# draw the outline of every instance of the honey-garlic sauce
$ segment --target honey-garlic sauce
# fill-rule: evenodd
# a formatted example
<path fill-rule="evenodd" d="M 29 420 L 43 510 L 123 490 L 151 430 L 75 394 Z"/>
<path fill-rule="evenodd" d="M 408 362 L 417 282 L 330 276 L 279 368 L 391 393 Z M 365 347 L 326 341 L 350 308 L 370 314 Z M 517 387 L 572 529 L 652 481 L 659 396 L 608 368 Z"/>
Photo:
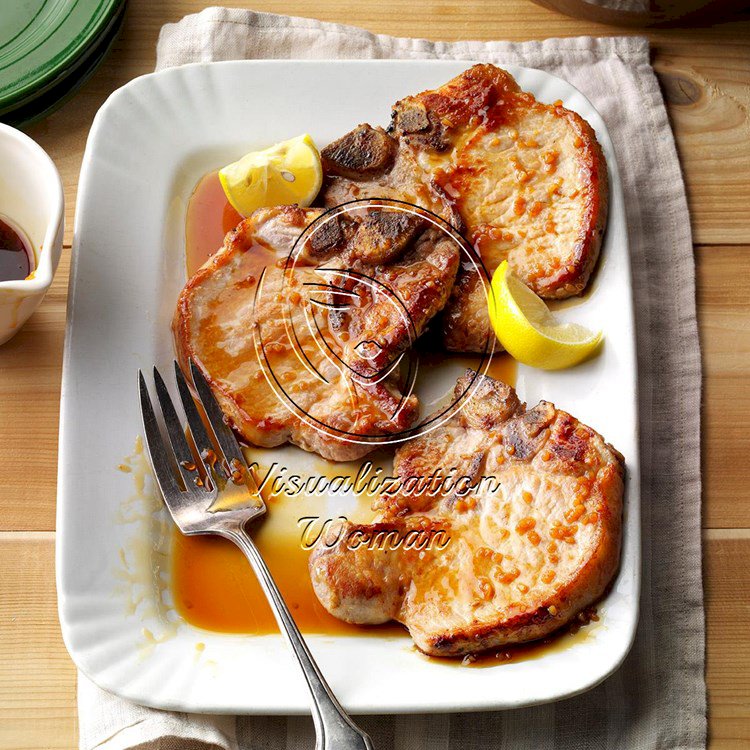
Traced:
<path fill-rule="evenodd" d="M 517 362 L 506 352 L 502 352 L 494 354 L 487 367 L 486 374 L 491 378 L 502 381 L 511 386 L 515 386 L 517 375 Z M 470 366 L 479 367 L 479 358 L 476 357 L 476 363 L 467 365 Z M 467 361 L 475 358 L 466 357 Z"/>
<path fill-rule="evenodd" d="M 425 657 L 433 661 L 453 666 L 476 668 L 484 668 L 539 659 L 553 653 L 563 652 L 576 645 L 590 641 L 596 637 L 596 624 L 592 624 L 591 620 L 599 620 L 594 609 L 583 612 L 583 621 L 574 621 L 573 625 L 566 626 L 546 638 L 528 643 L 514 644 L 495 649 L 462 659 L 458 657 Z"/>
<path fill-rule="evenodd" d="M 33 263 L 34 253 L 24 233 L 7 218 L 0 215 L 0 281 L 15 281 L 33 278 L 34 267 Z"/>
<path fill-rule="evenodd" d="M 262 635 L 278 632 L 278 627 L 263 592 L 242 552 L 230 542 L 217 537 L 199 536 L 186 537 L 175 530 L 172 551 L 172 587 L 177 610 L 191 624 L 213 631 Z M 309 553 L 300 546 L 300 532 L 295 525 L 294 532 L 286 539 L 278 539 L 272 534 L 264 538 L 263 532 L 254 532 L 253 536 L 301 632 L 334 635 L 404 635 L 404 629 L 396 625 L 363 628 L 345 623 L 333 617 L 320 605 L 313 591 L 307 567 Z"/>
<path fill-rule="evenodd" d="M 186 223 L 186 263 L 189 278 L 222 246 L 225 235 L 239 223 L 243 218 L 229 203 L 222 188 L 217 171 L 213 171 L 204 176 L 197 184 L 188 204 Z"/>
<path fill-rule="evenodd" d="M 464 368 L 481 371 L 485 366 L 488 376 L 515 387 L 517 376 L 517 362 L 505 351 L 493 354 L 488 364 L 480 355 L 459 354 L 432 350 L 420 352 L 420 364 L 434 367 L 454 363 Z M 453 387 L 446 396 L 449 402 L 453 394 Z"/>
<path fill-rule="evenodd" d="M 186 537 L 175 531 L 172 550 L 172 589 L 177 610 L 191 624 L 210 630 L 260 635 L 278 632 L 278 627 L 262 590 L 245 557 L 232 543 L 219 538 L 198 536 Z M 404 628 L 395 624 L 365 628 L 347 624 L 331 616 L 319 603 L 314 593 L 308 572 L 309 544 L 305 545 L 305 525 L 300 519 L 313 517 L 336 518 L 340 514 L 328 512 L 325 499 L 317 496 L 274 494 L 267 489 L 272 486 L 270 480 L 263 486 L 264 476 L 279 477 L 282 473 L 256 459 L 263 450 L 246 449 L 248 462 L 255 465 L 254 474 L 259 485 L 263 485 L 262 493 L 268 510 L 266 516 L 253 526 L 253 538 L 279 587 L 301 631 L 307 633 L 350 635 L 405 635 Z M 352 521 L 364 521 L 372 518 L 371 497 L 364 494 L 350 502 L 346 515 Z M 316 476 L 354 475 L 359 465 L 333 464 L 320 460 L 310 474 Z"/>

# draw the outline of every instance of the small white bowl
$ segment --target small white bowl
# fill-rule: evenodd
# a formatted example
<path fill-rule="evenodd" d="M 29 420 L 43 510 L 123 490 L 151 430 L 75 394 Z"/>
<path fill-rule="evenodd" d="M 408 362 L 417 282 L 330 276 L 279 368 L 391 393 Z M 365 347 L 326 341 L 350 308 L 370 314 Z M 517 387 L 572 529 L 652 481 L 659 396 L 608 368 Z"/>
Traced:
<path fill-rule="evenodd" d="M 64 225 L 64 193 L 59 173 L 47 153 L 34 141 L 23 133 L 9 126 L 0 124 L 0 213 L 23 231 L 30 242 L 35 256 L 34 272 L 26 280 L 0 281 L 0 345 L 12 338 L 36 309 L 50 286 L 61 255 Z"/>

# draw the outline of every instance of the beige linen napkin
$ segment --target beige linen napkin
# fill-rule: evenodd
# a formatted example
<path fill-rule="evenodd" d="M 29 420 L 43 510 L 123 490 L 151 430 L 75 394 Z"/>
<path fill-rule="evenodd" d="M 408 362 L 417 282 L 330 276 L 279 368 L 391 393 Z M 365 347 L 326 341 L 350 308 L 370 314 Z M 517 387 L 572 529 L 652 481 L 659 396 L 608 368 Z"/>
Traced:
<path fill-rule="evenodd" d="M 361 718 L 379 750 L 486 750 L 490 748 L 583 750 L 673 748 L 705 748 L 704 632 L 700 532 L 700 357 L 695 314 L 694 266 L 688 213 L 678 160 L 662 97 L 650 61 L 647 41 L 640 38 L 575 38 L 523 43 L 489 42 L 445 43 L 374 35 L 358 28 L 250 11 L 211 8 L 164 27 L 159 40 L 157 70 L 190 62 L 252 58 L 445 58 L 539 67 L 562 77 L 583 91 L 603 115 L 615 145 L 624 187 L 632 258 L 638 335 L 643 517 L 643 588 L 637 641 L 623 666 L 600 686 L 577 698 L 523 710 L 477 714 Z M 171 714 L 138 707 L 103 692 L 81 676 L 78 683 L 82 750 L 160 750 L 200 748 L 290 750 L 314 747 L 310 718 L 222 718 Z"/>

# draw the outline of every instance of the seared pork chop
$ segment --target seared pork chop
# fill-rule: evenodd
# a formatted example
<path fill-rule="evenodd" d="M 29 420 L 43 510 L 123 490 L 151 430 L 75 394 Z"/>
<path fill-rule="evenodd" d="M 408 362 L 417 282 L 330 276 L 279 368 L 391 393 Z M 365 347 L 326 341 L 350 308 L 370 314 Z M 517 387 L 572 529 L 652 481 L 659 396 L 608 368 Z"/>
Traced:
<path fill-rule="evenodd" d="M 374 624 L 396 619 L 406 626 L 419 650 L 432 655 L 462 655 L 504 645 L 538 639 L 559 628 L 602 595 L 619 567 L 624 471 L 622 456 L 593 430 L 546 401 L 527 411 L 511 387 L 484 376 L 461 410 L 446 424 L 403 445 L 396 453 L 393 469 L 402 482 L 396 492 L 379 501 L 377 520 L 371 525 L 344 524 L 337 538 L 319 541 L 310 558 L 310 574 L 318 599 L 332 615 L 349 622 Z M 439 537 L 422 534 L 420 543 L 410 544 L 414 530 L 443 530 L 441 544 L 424 543 Z M 467 392 L 471 370 L 457 382 L 455 396 Z"/>
<path fill-rule="evenodd" d="M 421 336 L 429 322 L 447 304 L 458 270 L 461 250 L 458 241 L 446 231 L 431 225 L 417 214 L 403 211 L 399 206 L 384 204 L 359 208 L 337 215 L 310 235 L 306 261 L 316 263 L 318 274 L 326 279 L 322 286 L 328 310 L 326 342 L 332 338 L 332 348 L 356 374 L 376 380 Z"/>
<path fill-rule="evenodd" d="M 329 206 L 364 197 L 395 197 L 430 209 L 462 231 L 474 247 L 490 275 L 506 257 L 514 273 L 543 298 L 565 298 L 583 292 L 597 259 L 607 213 L 607 172 L 603 154 L 592 129 L 580 116 L 558 104 L 544 104 L 520 89 L 509 73 L 489 64 L 475 65 L 440 88 L 397 101 L 389 132 L 364 124 L 321 151 L 326 178 L 322 199 Z M 445 346 L 454 351 L 485 351 L 491 335 L 484 286 L 476 271 L 463 270 L 443 319 Z"/>
<path fill-rule="evenodd" d="M 290 254 L 302 232 L 325 211 L 290 206 L 259 210 L 227 235 L 223 248 L 193 276 L 180 294 L 173 324 L 178 359 L 184 370 L 190 357 L 201 367 L 230 422 L 243 439 L 252 444 L 268 448 L 288 441 L 331 460 L 353 460 L 366 454 L 381 440 L 410 428 L 418 414 L 417 398 L 400 390 L 394 367 L 400 354 L 446 302 L 456 274 L 459 248 L 432 229 L 409 226 L 391 233 L 395 249 L 387 258 L 379 257 L 373 266 L 366 236 L 371 222 L 335 219 L 315 231 L 292 258 Z"/>

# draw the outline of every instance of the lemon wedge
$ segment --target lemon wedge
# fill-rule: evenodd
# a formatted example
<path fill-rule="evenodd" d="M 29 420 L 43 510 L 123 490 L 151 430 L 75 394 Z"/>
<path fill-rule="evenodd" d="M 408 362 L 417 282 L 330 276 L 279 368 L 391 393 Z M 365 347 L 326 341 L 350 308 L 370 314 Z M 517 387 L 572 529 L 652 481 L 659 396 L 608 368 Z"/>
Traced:
<path fill-rule="evenodd" d="M 239 160 L 219 170 L 220 182 L 231 205 L 243 216 L 248 216 L 259 208 L 268 206 L 298 204 L 302 206 L 310 205 L 319 192 L 322 182 L 322 170 L 319 152 L 312 139 L 307 133 L 260 151 L 250 152 Z"/>
<path fill-rule="evenodd" d="M 594 352 L 602 338 L 602 334 L 573 323 L 562 323 L 555 318 L 541 299 L 510 271 L 507 261 L 503 261 L 494 274 L 492 280 L 493 298 L 490 302 L 490 319 L 499 341 L 512 356 L 521 363 L 537 368 L 551 370 L 568 368 L 580 362 Z"/>

